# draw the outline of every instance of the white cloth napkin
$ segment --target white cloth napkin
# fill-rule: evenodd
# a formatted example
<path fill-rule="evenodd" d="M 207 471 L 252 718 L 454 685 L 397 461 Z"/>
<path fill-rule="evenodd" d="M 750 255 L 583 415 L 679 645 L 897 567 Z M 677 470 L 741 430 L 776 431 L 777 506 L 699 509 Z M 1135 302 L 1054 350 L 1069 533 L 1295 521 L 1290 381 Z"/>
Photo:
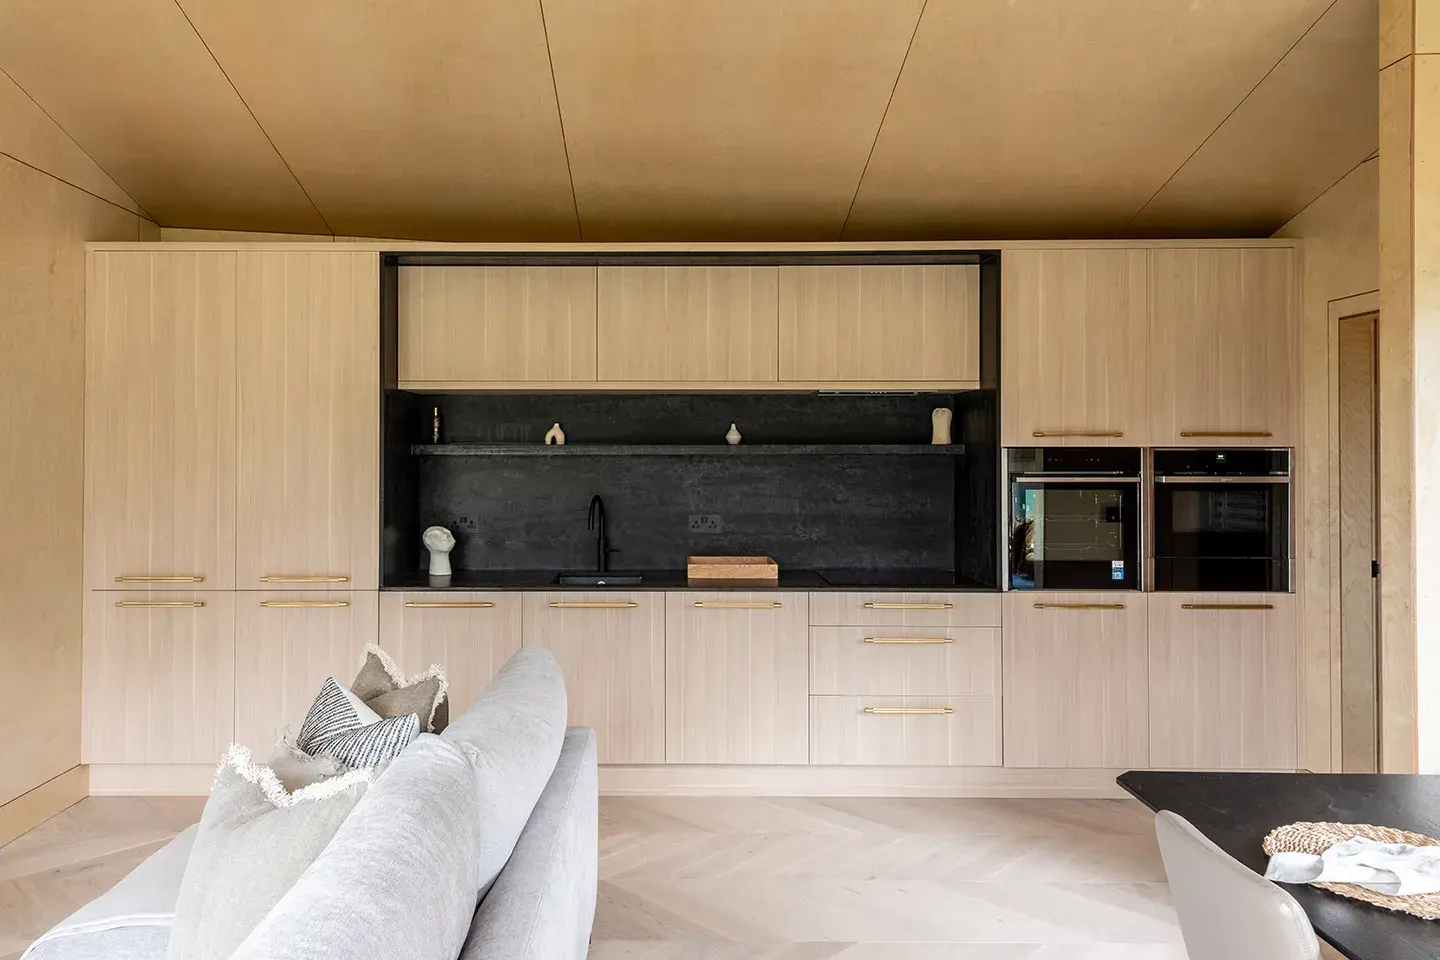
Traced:
<path fill-rule="evenodd" d="M 1287 852 L 1277 853 L 1270 858 L 1265 875 L 1267 879 L 1282 883 L 1350 883 L 1388 895 L 1410 895 L 1440 892 L 1440 847 L 1382 843 L 1358 837 L 1329 846 L 1321 855 Z"/>

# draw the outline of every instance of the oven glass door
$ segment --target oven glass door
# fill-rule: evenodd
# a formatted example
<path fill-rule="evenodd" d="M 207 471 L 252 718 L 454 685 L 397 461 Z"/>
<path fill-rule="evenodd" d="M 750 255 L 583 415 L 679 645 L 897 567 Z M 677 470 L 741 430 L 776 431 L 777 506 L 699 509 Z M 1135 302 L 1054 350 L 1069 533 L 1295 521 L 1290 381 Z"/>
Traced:
<path fill-rule="evenodd" d="M 1024 476 L 1012 478 L 1010 490 L 1009 577 L 1011 589 L 1056 589 L 1079 590 L 1104 589 L 1139 590 L 1139 479 L 1089 478 L 1059 481 Z"/>
<path fill-rule="evenodd" d="M 1165 477 L 1154 486 L 1155 589 L 1165 591 L 1260 591 L 1283 592 L 1289 590 L 1290 522 L 1290 488 L 1287 477 L 1272 481 Z"/>

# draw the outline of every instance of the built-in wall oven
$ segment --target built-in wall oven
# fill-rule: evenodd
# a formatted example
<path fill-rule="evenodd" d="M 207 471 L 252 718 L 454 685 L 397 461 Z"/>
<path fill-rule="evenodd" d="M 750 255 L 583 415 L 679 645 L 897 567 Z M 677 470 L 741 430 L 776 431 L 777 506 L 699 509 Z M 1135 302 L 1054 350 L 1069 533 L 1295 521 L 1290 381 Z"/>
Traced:
<path fill-rule="evenodd" d="M 1010 448 L 1005 451 L 1008 486 L 1006 558 L 1008 584 L 1011 589 L 1140 590 L 1142 458 L 1139 448 L 1076 448 Z"/>
<path fill-rule="evenodd" d="M 1292 583 L 1292 516 L 1290 452 L 1286 449 L 1158 449 L 1153 452 L 1153 584 L 1155 591 L 1245 591 L 1288 592 Z"/>

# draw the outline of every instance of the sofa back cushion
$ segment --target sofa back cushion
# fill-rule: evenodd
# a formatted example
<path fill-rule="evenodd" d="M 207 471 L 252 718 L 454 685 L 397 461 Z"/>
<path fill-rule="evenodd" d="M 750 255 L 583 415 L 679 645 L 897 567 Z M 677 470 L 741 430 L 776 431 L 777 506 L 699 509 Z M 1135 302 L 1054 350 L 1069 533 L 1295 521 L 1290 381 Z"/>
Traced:
<path fill-rule="evenodd" d="M 483 896 L 503 868 L 556 766 L 566 732 L 566 697 L 563 677 L 555 657 L 541 647 L 525 646 L 506 663 L 475 703 L 461 716 L 454 718 L 442 736 L 446 740 L 468 744 L 477 751 L 477 779 L 480 844 L 477 881 Z"/>
<path fill-rule="evenodd" d="M 476 878 L 481 825 L 477 815 L 476 752 L 467 746 L 424 733 L 381 774 L 317 859 L 239 947 L 231 960 L 353 960 L 372 957 L 390 960 L 453 960 L 462 948 L 477 902 Z"/>

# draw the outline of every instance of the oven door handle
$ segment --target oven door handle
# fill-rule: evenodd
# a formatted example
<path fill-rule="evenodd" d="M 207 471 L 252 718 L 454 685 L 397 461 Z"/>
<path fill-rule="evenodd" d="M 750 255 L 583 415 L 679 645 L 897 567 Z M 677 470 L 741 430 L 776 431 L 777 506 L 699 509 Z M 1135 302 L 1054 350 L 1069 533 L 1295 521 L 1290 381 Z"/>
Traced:
<path fill-rule="evenodd" d="M 1141 478 L 1137 476 L 1034 475 L 1013 475 L 1012 482 L 1035 484 L 1055 483 L 1060 484 L 1090 484 L 1102 486 L 1116 483 L 1139 484 Z"/>
<path fill-rule="evenodd" d="M 1292 478 L 1288 476 L 1188 476 L 1165 475 L 1155 477 L 1155 482 L 1159 484 L 1185 484 L 1189 483 L 1208 484 L 1288 484 Z"/>

